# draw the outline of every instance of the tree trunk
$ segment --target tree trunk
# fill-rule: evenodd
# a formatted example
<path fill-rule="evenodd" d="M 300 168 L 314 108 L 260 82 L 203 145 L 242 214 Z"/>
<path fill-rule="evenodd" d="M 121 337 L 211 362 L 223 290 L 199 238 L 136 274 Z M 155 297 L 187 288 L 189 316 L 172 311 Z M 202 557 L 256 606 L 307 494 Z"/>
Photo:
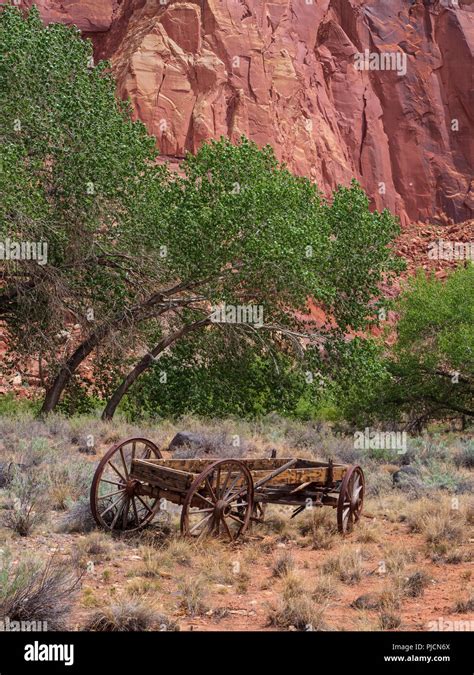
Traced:
<path fill-rule="evenodd" d="M 39 415 L 44 416 L 53 411 L 59 401 L 61 395 L 77 368 L 94 349 L 106 336 L 112 329 L 118 326 L 129 316 L 134 316 L 135 320 L 140 320 L 143 316 L 143 312 L 145 308 L 149 309 L 155 303 L 158 301 L 158 294 L 140 306 L 136 308 L 135 313 L 129 311 L 128 315 L 122 314 L 114 320 L 107 324 L 103 324 L 83 342 L 79 346 L 62 367 L 51 385 L 47 391 Z M 163 308 L 156 313 L 157 317 L 169 310 L 168 308 Z"/>
<path fill-rule="evenodd" d="M 157 356 L 169 346 L 188 333 L 210 324 L 211 320 L 207 318 L 191 324 L 187 324 L 177 331 L 167 336 L 160 341 L 153 350 L 143 357 L 128 374 L 110 398 L 102 414 L 102 420 L 107 421 L 112 419 L 119 404 L 123 397 L 131 386 L 138 378 L 154 361 Z"/>
<path fill-rule="evenodd" d="M 110 328 L 107 326 L 102 326 L 97 330 L 91 336 L 80 345 L 61 368 L 54 381 L 47 391 L 39 415 L 44 416 L 53 411 L 59 401 L 61 395 L 70 380 L 71 376 L 82 362 L 93 350 L 103 338 Z"/>

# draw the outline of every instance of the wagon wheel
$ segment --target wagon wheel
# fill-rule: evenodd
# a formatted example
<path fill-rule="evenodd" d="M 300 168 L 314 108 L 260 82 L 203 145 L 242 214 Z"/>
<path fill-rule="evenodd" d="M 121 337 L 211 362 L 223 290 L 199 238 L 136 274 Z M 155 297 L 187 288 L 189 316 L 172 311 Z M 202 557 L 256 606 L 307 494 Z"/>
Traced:
<path fill-rule="evenodd" d="M 157 446 L 149 440 L 142 438 L 130 438 L 112 447 L 104 456 L 98 466 L 93 479 L 90 496 L 91 511 L 97 524 L 106 529 L 113 531 L 129 531 L 138 530 L 151 520 L 155 514 L 159 500 L 139 493 L 140 482 L 130 478 L 130 474 L 132 459 L 138 459 L 161 458 L 162 456 Z"/>
<path fill-rule="evenodd" d="M 232 542 L 245 531 L 249 524 L 254 504 L 254 490 L 252 477 L 247 467 L 241 462 L 237 460 L 219 460 L 203 471 L 195 480 L 186 495 L 181 516 L 181 531 L 183 535 L 198 538 L 211 534 L 216 537 L 222 535 Z"/>
<path fill-rule="evenodd" d="M 362 469 L 358 466 L 349 466 L 347 469 L 341 484 L 337 507 L 337 519 L 338 529 L 340 533 L 345 534 L 352 531 L 354 523 L 358 521 L 361 515 L 363 504 L 365 488 L 365 481 Z"/>

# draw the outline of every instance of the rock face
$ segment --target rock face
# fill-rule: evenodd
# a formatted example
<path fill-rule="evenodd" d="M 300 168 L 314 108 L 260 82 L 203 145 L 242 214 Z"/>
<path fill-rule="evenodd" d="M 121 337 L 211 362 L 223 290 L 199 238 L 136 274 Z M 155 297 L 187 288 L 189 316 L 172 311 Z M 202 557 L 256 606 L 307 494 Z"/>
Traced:
<path fill-rule="evenodd" d="M 190 0 L 186 2 L 171 0 L 39 0 L 40 9 L 46 21 L 75 22 L 94 43 L 97 57 L 110 59 L 117 79 L 119 96 L 130 97 L 137 117 L 144 121 L 164 155 L 178 158 L 195 151 L 203 141 L 225 135 L 236 141 L 243 133 L 260 145 L 271 144 L 279 157 L 296 173 L 311 176 L 328 195 L 338 183 L 347 184 L 354 175 L 362 183 L 377 208 L 387 207 L 398 214 L 403 222 L 432 219 L 442 214 L 459 223 L 473 216 L 474 186 L 471 182 L 472 144 L 472 106 L 468 101 L 472 80 L 472 55 L 474 40 L 474 7 L 471 0 Z M 366 55 L 360 69 L 356 68 L 358 54 Z"/>

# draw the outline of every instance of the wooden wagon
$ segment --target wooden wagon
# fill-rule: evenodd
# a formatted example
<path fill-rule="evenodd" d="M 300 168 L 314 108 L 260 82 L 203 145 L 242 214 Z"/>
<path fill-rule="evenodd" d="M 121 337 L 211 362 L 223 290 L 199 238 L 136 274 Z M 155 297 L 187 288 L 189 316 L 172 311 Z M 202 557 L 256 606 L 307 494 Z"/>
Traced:
<path fill-rule="evenodd" d="M 343 534 L 350 532 L 361 514 L 364 497 L 364 475 L 360 467 L 295 458 L 217 459 L 164 459 L 158 447 L 149 440 L 142 438 L 131 438 L 112 447 L 104 456 L 96 469 L 91 488 L 91 509 L 96 521 L 101 527 L 114 531 L 131 531 L 140 529 L 152 520 L 158 510 L 165 508 L 168 501 L 181 506 L 181 531 L 183 535 L 198 538 L 206 535 L 223 536 L 232 541 L 244 533 L 252 522 L 262 522 L 266 503 L 294 506 L 293 516 L 307 508 L 329 506 L 336 509 L 338 530 Z"/>

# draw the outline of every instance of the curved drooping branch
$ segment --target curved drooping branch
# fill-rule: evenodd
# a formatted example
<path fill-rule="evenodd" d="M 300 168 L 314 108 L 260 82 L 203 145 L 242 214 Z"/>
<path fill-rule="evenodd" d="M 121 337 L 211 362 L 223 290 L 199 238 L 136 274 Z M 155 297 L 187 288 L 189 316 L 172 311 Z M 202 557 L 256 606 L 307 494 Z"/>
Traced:
<path fill-rule="evenodd" d="M 153 363 L 157 356 L 165 350 L 169 346 L 174 343 L 185 335 L 193 331 L 198 330 L 210 324 L 211 320 L 207 318 L 190 324 L 186 324 L 176 331 L 168 335 L 158 342 L 158 344 L 135 365 L 112 395 L 107 404 L 102 414 L 102 420 L 110 420 L 112 419 L 119 404 L 123 397 L 138 378 Z"/>
<path fill-rule="evenodd" d="M 61 367 L 50 387 L 48 388 L 39 415 L 43 416 L 52 412 L 58 403 L 63 392 L 75 372 L 80 365 L 107 336 L 127 321 L 138 323 L 161 316 L 167 312 L 172 311 L 179 307 L 186 307 L 203 301 L 202 297 L 195 295 L 191 297 L 184 295 L 180 297 L 179 293 L 187 293 L 208 282 L 208 279 L 190 282 L 179 282 L 170 288 L 156 292 L 143 302 L 119 314 L 114 318 L 98 327 L 80 344 Z"/>

